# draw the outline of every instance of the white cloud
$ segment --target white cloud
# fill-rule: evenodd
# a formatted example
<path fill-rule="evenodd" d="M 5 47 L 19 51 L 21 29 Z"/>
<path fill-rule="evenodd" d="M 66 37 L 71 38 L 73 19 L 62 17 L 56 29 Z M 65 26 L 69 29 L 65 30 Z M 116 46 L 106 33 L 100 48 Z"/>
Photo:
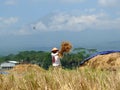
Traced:
<path fill-rule="evenodd" d="M 7 5 L 16 5 L 18 1 L 19 0 L 6 0 L 5 3 Z"/>
<path fill-rule="evenodd" d="M 18 18 L 14 17 L 6 18 L 0 17 L 0 34 L 1 36 L 6 35 L 12 34 L 16 31 L 11 27 L 14 27 L 12 26 L 18 22 Z"/>
<path fill-rule="evenodd" d="M 79 15 L 77 16 L 64 13 L 58 13 L 60 14 L 55 14 L 51 16 L 50 16 L 47 18 L 40 20 L 35 23 L 27 25 L 23 27 L 19 30 L 15 31 L 17 32 L 12 32 L 16 35 L 25 35 L 34 34 L 46 31 L 50 32 L 48 31 L 75 31 L 92 30 L 118 30 L 120 29 L 119 24 L 120 26 L 120 17 L 112 18 L 104 13 L 93 14 L 85 15 Z"/>
<path fill-rule="evenodd" d="M 85 12 L 90 13 L 97 11 L 96 10 L 96 8 L 87 8 L 86 7 Z"/>
<path fill-rule="evenodd" d="M 41 21 L 33 25 L 30 25 L 33 26 L 33 28 L 38 29 L 38 30 L 47 30 L 47 27 Z M 34 26 L 36 26 L 34 27 Z"/>
<path fill-rule="evenodd" d="M 2 28 L 2 30 L 6 29 L 9 29 L 10 27 L 18 22 L 18 18 L 16 17 L 10 17 L 8 18 L 0 17 L 0 33 Z"/>
<path fill-rule="evenodd" d="M 79 31 L 89 29 L 94 29 L 99 30 L 103 29 L 101 30 L 108 29 L 106 30 L 113 29 L 120 29 L 119 24 L 120 24 L 120 20 L 118 18 L 114 19 L 107 18 L 109 17 L 106 14 L 102 13 L 101 14 L 91 15 L 83 15 L 75 16 L 67 14 L 57 14 L 51 17 L 49 21 L 48 19 L 49 23 L 48 21 L 47 24 L 45 22 L 39 21 L 35 24 L 34 25 L 36 28 L 36 30 L 41 31 L 59 31 L 64 30 Z"/>
<path fill-rule="evenodd" d="M 40 0 L 28 0 L 35 3 L 48 2 L 52 3 L 51 2 L 63 3 L 67 4 L 68 3 L 72 4 L 73 3 L 81 3 L 87 1 L 85 0 L 49 0 L 51 1 L 47 0 L 42 0 L 44 1 Z"/>
<path fill-rule="evenodd" d="M 21 28 L 21 29 L 12 33 L 15 35 L 27 35 L 31 34 L 31 31 L 27 31 L 29 30 L 25 28 Z"/>
<path fill-rule="evenodd" d="M 10 17 L 8 18 L 0 17 L 0 26 L 9 25 L 11 25 L 17 22 L 18 22 L 18 18 L 16 17 Z"/>
<path fill-rule="evenodd" d="M 69 3 L 73 3 L 84 2 L 86 0 L 58 0 L 61 2 Z"/>
<path fill-rule="evenodd" d="M 98 0 L 99 4 L 106 7 L 115 7 L 119 6 L 120 0 Z"/>

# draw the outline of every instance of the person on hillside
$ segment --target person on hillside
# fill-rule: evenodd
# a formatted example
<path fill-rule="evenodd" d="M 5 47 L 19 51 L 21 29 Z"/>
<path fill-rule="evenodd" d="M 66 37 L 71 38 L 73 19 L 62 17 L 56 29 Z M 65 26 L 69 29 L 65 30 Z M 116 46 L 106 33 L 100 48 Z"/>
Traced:
<path fill-rule="evenodd" d="M 59 54 L 59 50 L 55 47 L 51 50 L 52 62 L 52 66 L 56 67 L 60 67 L 61 65 L 60 57 Z"/>

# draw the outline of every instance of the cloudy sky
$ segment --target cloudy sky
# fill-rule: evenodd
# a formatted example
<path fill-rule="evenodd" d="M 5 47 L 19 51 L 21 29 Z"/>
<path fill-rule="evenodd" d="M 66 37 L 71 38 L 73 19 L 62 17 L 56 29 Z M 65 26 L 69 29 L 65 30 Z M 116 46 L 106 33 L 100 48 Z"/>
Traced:
<path fill-rule="evenodd" d="M 120 0 L 1 0 L 0 3 L 0 47 L 1 51 L 5 51 L 3 50 L 9 51 L 15 49 L 15 48 L 19 50 L 22 49 L 30 48 L 47 47 L 54 47 L 54 46 L 58 47 L 62 41 L 69 41 L 75 46 L 82 46 L 80 47 L 88 46 L 88 47 L 97 45 L 105 47 L 104 46 L 103 44 L 108 43 L 112 44 L 114 47 L 112 48 L 116 47 L 112 42 L 116 43 L 120 42 L 120 4 L 119 6 Z"/>

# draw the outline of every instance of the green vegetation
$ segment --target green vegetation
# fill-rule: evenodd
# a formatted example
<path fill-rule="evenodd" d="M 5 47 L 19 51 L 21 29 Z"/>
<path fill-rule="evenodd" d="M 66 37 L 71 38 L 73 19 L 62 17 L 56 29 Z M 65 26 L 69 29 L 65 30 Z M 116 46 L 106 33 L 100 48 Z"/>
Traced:
<path fill-rule="evenodd" d="M 10 60 L 14 60 L 25 63 L 29 63 L 36 64 L 40 66 L 45 69 L 48 69 L 52 64 L 51 58 L 51 54 L 50 52 L 40 51 L 22 51 L 15 55 L 13 54 L 7 55 L 9 56 L 0 57 L 0 63 L 6 61 Z M 79 66 L 80 61 L 87 57 L 93 53 L 97 52 L 97 50 L 95 49 L 91 49 L 79 48 L 75 48 L 71 53 L 65 54 L 64 53 L 64 57 L 61 59 L 62 67 L 65 68 L 70 68 L 68 69 L 77 68 L 75 67 Z"/>

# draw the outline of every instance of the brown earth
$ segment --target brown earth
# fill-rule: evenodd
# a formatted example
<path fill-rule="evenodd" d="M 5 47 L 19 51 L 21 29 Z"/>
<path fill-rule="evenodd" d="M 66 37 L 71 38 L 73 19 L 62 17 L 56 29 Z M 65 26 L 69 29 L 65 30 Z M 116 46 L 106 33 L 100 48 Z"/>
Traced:
<path fill-rule="evenodd" d="M 84 68 L 86 66 L 91 68 L 95 68 L 103 70 L 116 70 L 120 69 L 120 53 L 112 53 L 110 54 L 102 55 L 98 55 L 84 63 L 83 66 Z"/>

